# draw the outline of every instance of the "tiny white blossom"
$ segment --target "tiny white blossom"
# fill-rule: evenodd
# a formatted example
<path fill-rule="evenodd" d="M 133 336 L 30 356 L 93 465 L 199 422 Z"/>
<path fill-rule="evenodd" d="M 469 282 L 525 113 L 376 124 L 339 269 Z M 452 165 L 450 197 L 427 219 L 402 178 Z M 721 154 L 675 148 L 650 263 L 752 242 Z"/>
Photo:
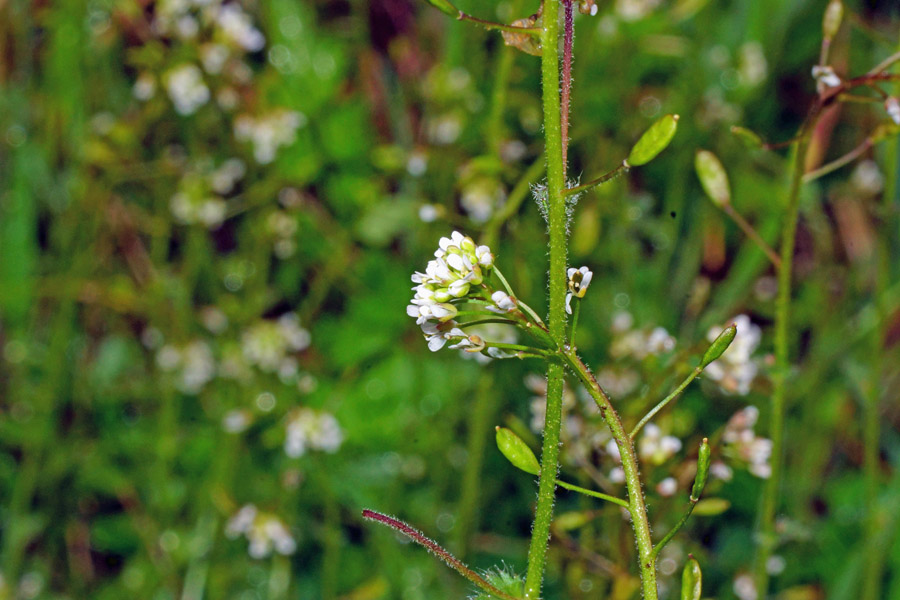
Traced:
<path fill-rule="evenodd" d="M 191 115 L 207 102 L 210 97 L 210 91 L 203 79 L 201 70 L 195 65 L 187 63 L 174 68 L 166 73 L 165 78 L 167 91 L 178 113 L 185 116 Z"/>
<path fill-rule="evenodd" d="M 826 88 L 835 87 L 840 86 L 842 82 L 839 76 L 837 76 L 832 67 L 827 65 L 817 65 L 812 67 L 812 76 L 816 81 L 819 84 Z"/>
<path fill-rule="evenodd" d="M 721 357 L 707 366 L 704 372 L 708 378 L 719 383 L 720 387 L 727 392 L 742 395 L 748 394 L 752 383 L 758 371 L 758 367 L 751 356 L 761 341 L 761 329 L 750 321 L 749 317 L 745 315 L 739 315 L 732 321 L 737 328 L 737 332 L 734 340 Z M 721 333 L 722 327 L 714 327 L 709 330 L 707 338 L 711 343 Z"/>
<path fill-rule="evenodd" d="M 492 294 L 491 299 L 497 307 L 489 307 L 490 310 L 497 312 L 509 312 L 516 309 L 516 305 L 515 300 L 503 291 L 497 291 Z"/>
<path fill-rule="evenodd" d="M 289 555 L 296 551 L 296 542 L 283 522 L 274 515 L 260 512 L 253 504 L 246 504 L 228 522 L 225 532 L 227 537 L 234 539 L 241 535 L 245 536 L 249 542 L 248 551 L 251 557 L 257 559 L 264 558 L 274 551 L 280 554 Z"/>
<path fill-rule="evenodd" d="M 892 120 L 895 124 L 900 125 L 900 102 L 896 97 L 890 96 L 885 100 L 884 106 L 887 113 Z"/>
<path fill-rule="evenodd" d="M 292 458 L 296 458 L 305 454 L 308 449 L 322 451 L 328 453 L 334 453 L 339 449 L 344 439 L 342 430 L 336 418 L 329 413 L 304 407 L 296 410 L 289 417 L 286 428 L 286 435 L 284 448 L 287 455 Z"/>
<path fill-rule="evenodd" d="M 656 487 L 657 492 L 664 497 L 669 497 L 675 494 L 678 488 L 678 484 L 676 480 L 672 477 L 667 477 L 660 482 Z"/>

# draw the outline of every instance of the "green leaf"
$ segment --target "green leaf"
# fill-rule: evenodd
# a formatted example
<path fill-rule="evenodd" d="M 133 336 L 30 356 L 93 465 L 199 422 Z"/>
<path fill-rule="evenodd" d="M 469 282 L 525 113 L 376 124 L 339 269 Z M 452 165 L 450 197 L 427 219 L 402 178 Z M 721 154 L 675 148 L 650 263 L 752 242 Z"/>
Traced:
<path fill-rule="evenodd" d="M 513 432 L 509 429 L 497 426 L 496 428 L 496 438 L 497 446 L 506 458 L 517 468 L 533 475 L 537 475 L 540 470 L 540 465 L 536 457 L 528 445 Z"/>
<path fill-rule="evenodd" d="M 429 4 L 448 15 L 455 17 L 459 16 L 459 10 L 451 3 L 447 0 L 427 0 Z"/>
<path fill-rule="evenodd" d="M 633 147 L 626 161 L 630 167 L 640 166 L 649 162 L 665 149 L 674 137 L 677 129 L 678 115 L 667 114 L 654 123 L 641 137 Z"/>

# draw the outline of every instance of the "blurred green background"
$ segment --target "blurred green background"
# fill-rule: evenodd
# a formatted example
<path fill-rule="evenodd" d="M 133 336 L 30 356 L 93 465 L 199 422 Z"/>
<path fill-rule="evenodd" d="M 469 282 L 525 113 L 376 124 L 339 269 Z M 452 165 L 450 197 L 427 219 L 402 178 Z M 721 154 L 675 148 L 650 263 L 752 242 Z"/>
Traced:
<path fill-rule="evenodd" d="M 450 19 L 418 0 L 175 0 L 0 2 L 0 598 L 428 599 L 465 597 L 469 588 L 424 551 L 359 518 L 363 507 L 387 512 L 413 523 L 479 569 L 502 564 L 523 572 L 536 484 L 507 463 L 493 445 L 493 426 L 504 423 L 538 447 L 541 366 L 535 361 L 468 361 L 454 350 L 431 354 L 405 310 L 413 270 L 423 270 L 440 238 L 455 228 L 490 245 L 521 298 L 543 311 L 546 267 L 544 225 L 527 186 L 542 179 L 539 59 L 502 46 L 501 37 Z M 810 70 L 818 58 L 824 1 L 600 0 L 598 16 L 576 18 L 571 174 L 593 177 L 616 166 L 643 130 L 664 113 L 680 113 L 679 132 L 671 147 L 651 164 L 581 198 L 571 224 L 571 260 L 596 274 L 582 311 L 578 344 L 632 424 L 688 371 L 711 329 L 743 313 L 760 333 L 747 343 L 748 390 L 708 376 L 656 420 L 660 433 L 682 444 L 644 462 L 651 519 L 660 534 L 678 518 L 699 439 L 709 435 L 721 466 L 707 505 L 661 557 L 663 597 L 673 597 L 687 552 L 703 565 L 705 596 L 746 600 L 761 469 L 726 438 L 733 415 L 761 414 L 752 440 L 766 435 L 775 273 L 762 252 L 705 199 L 692 170 L 695 150 L 712 149 L 730 170 L 736 209 L 775 245 L 787 179 L 783 153 L 746 150 L 728 128 L 744 124 L 772 141 L 790 140 L 816 93 Z M 900 269 L 896 142 L 890 141 L 804 189 L 799 235 L 786 452 L 774 586 L 782 599 L 857 598 L 864 578 L 878 577 L 884 598 L 900 598 L 900 545 L 895 543 L 900 507 Z M 638 593 L 629 526 L 617 508 L 561 492 L 556 512 L 569 514 L 552 542 L 545 598 L 635 598 Z M 831 56 L 838 73 L 862 73 L 897 48 L 900 19 L 895 2 L 852 2 Z M 563 477 L 623 494 L 597 416 L 573 393 L 565 433 Z M 830 115 L 817 140 L 812 165 L 846 154 L 888 117 L 878 104 L 849 104 Z M 508 22 L 536 11 L 535 0 L 458 1 L 471 14 Z M 863 469 L 867 442 L 878 460 Z"/>

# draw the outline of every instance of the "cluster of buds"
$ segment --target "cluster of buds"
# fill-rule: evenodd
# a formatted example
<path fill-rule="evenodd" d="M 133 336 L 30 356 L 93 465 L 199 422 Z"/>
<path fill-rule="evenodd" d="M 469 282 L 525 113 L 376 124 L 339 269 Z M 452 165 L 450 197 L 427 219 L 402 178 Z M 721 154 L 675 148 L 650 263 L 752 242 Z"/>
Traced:
<path fill-rule="evenodd" d="M 450 340 L 457 342 L 451 347 L 464 349 L 471 352 L 480 352 L 486 345 L 478 336 L 469 336 L 462 331 L 454 320 L 459 310 L 452 302 L 483 295 L 474 293 L 474 289 L 483 284 L 485 277 L 493 266 L 494 257 L 489 248 L 483 245 L 479 246 L 469 237 L 455 231 L 448 237 L 441 238 L 433 260 L 429 261 L 424 273 L 416 271 L 411 278 L 417 285 L 412 288 L 416 293 L 407 309 L 407 314 L 415 319 L 425 335 L 430 350 L 437 351 Z M 515 300 L 503 292 L 497 291 L 491 297 L 493 305 L 488 308 L 497 312 L 508 312 L 515 309 Z"/>

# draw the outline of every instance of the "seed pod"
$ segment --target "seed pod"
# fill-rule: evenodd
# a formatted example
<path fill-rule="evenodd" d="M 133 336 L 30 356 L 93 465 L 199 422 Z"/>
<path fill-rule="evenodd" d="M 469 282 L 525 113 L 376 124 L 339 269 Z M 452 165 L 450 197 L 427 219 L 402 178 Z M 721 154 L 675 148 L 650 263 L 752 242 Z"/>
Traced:
<path fill-rule="evenodd" d="M 698 561 L 691 555 L 690 555 L 683 571 L 682 580 L 681 600 L 700 600 L 702 592 L 702 572 Z"/>
<path fill-rule="evenodd" d="M 843 14 L 843 5 L 841 0 L 831 0 L 828 5 L 824 14 L 823 21 L 823 38 L 826 42 L 830 42 L 836 35 L 841 25 Z"/>
<path fill-rule="evenodd" d="M 763 140 L 758 134 L 751 130 L 744 127 L 736 126 L 732 126 L 730 129 L 731 133 L 737 137 L 748 149 L 754 149 L 761 148 L 764 144 Z"/>
<path fill-rule="evenodd" d="M 665 149 L 669 145 L 677 130 L 678 115 L 667 114 L 654 123 L 641 137 L 631 150 L 626 161 L 628 166 L 640 166 L 649 162 Z"/>
<path fill-rule="evenodd" d="M 698 150 L 695 156 L 695 170 L 703 188 L 710 200 L 718 207 L 723 207 L 729 204 L 731 199 L 730 186 L 727 174 L 721 162 L 713 153 L 705 150 Z"/>
<path fill-rule="evenodd" d="M 512 431 L 510 429 L 496 426 L 496 441 L 498 448 L 514 467 L 536 476 L 540 470 L 540 465 L 536 457 L 527 444 Z"/>
<path fill-rule="evenodd" d="M 695 502 L 699 500 L 707 481 L 708 477 L 710 463 L 711 451 L 707 438 L 703 438 L 698 454 L 697 467 L 697 471 L 691 494 L 691 500 Z"/>
<path fill-rule="evenodd" d="M 427 0 L 432 6 L 440 10 L 446 14 L 454 17 L 458 17 L 460 11 L 448 0 Z"/>
<path fill-rule="evenodd" d="M 695 507 L 693 514 L 697 516 L 715 516 L 725 513 L 730 507 L 730 503 L 727 499 L 721 498 L 706 498 L 699 501 Z"/>
<path fill-rule="evenodd" d="M 720 333 L 718 337 L 712 343 L 704 354 L 701 361 L 700 368 L 702 369 L 706 367 L 712 362 L 718 359 L 727 349 L 733 341 L 737 333 L 736 325 L 732 324 Z"/>

